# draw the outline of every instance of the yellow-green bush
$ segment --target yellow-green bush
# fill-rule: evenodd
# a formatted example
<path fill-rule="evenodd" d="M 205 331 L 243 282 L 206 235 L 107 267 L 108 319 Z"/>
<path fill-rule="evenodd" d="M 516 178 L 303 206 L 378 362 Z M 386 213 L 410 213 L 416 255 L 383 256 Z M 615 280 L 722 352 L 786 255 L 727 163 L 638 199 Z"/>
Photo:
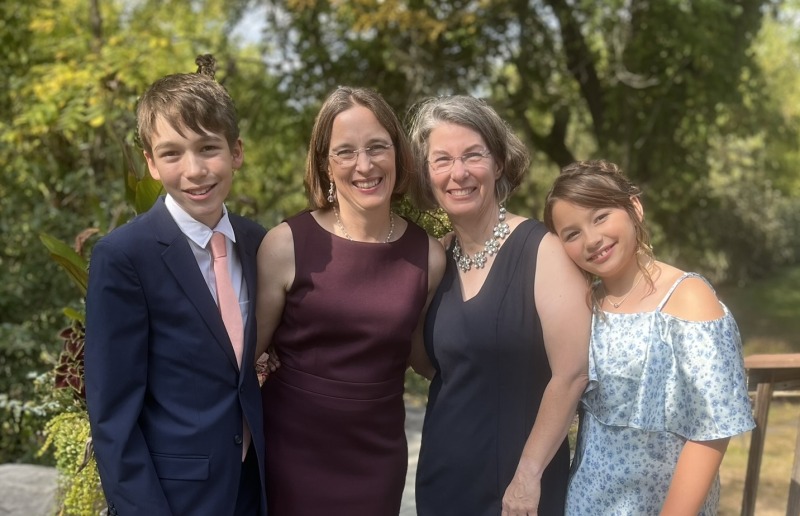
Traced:
<path fill-rule="evenodd" d="M 72 412 L 64 412 L 53 417 L 47 424 L 45 430 L 47 438 L 41 452 L 45 452 L 52 446 L 59 477 L 59 489 L 60 515 L 81 516 L 97 516 L 105 506 L 105 501 L 101 487 L 95 459 L 90 451 L 89 424 L 86 413 Z"/>

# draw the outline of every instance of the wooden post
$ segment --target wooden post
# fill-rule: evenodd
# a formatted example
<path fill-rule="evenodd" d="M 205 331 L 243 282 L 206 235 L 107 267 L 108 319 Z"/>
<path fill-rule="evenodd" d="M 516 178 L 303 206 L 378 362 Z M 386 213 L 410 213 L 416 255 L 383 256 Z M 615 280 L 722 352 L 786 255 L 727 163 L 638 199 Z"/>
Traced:
<path fill-rule="evenodd" d="M 795 450 L 793 468 L 790 483 L 786 516 L 800 516 L 800 423 L 798 426 L 798 432 Z"/>
<path fill-rule="evenodd" d="M 755 516 L 755 504 L 757 492 L 768 417 L 769 407 L 771 403 L 773 388 L 772 383 L 759 383 L 756 390 L 755 403 L 755 417 L 756 425 L 751 434 L 751 440 L 748 459 L 742 506 L 742 516 Z"/>
<path fill-rule="evenodd" d="M 800 353 L 793 354 L 762 354 L 745 357 L 745 366 L 748 376 L 748 390 L 756 389 L 755 402 L 755 416 L 756 428 L 752 431 L 742 503 L 742 516 L 753 516 L 755 512 L 756 499 L 769 410 L 773 391 L 778 390 L 800 390 Z M 791 482 L 787 515 L 800 516 L 800 431 L 795 452 L 794 466 Z"/>

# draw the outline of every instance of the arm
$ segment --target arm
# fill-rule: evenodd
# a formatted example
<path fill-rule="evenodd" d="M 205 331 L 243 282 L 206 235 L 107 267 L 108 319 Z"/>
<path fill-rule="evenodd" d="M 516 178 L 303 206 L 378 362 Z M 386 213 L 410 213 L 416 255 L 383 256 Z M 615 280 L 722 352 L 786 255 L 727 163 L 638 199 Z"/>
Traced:
<path fill-rule="evenodd" d="M 728 445 L 729 438 L 706 441 L 687 441 L 679 457 L 661 514 L 665 516 L 697 514 L 704 503 L 721 463 Z M 724 312 L 713 290 L 700 278 L 686 278 L 677 288 L 664 308 L 664 312 L 683 319 L 693 321 L 709 321 L 723 316 Z"/>
<path fill-rule="evenodd" d="M 661 514 L 667 516 L 695 515 L 699 513 L 718 471 L 730 438 L 708 441 L 687 441 L 680 455 Z"/>
<path fill-rule="evenodd" d="M 170 509 L 152 461 L 150 452 L 139 422 L 147 391 L 149 340 L 149 321 L 147 305 L 137 271 L 125 253 L 102 239 L 95 247 L 92 253 L 86 305 L 86 321 L 85 373 L 88 410 L 94 449 L 103 489 L 109 504 L 123 514 L 147 513 L 158 514 L 170 514 Z"/>
<path fill-rule="evenodd" d="M 442 278 L 445 269 L 446 259 L 444 251 L 442 247 L 436 239 L 429 237 L 428 282 L 428 292 L 427 299 L 412 337 L 412 342 L 411 353 L 409 360 L 411 366 L 416 373 L 430 380 L 435 375 L 435 370 L 430 361 L 424 346 L 424 325 L 428 308 Z"/>
<path fill-rule="evenodd" d="M 285 223 L 281 223 L 266 234 L 259 248 L 257 256 L 258 282 L 256 300 L 257 328 L 257 338 L 256 355 L 257 359 L 269 348 L 274 332 L 281 320 L 287 293 L 294 279 L 295 269 L 295 263 L 293 237 L 289 226 Z"/>
<path fill-rule="evenodd" d="M 578 402 L 588 382 L 588 347 L 590 336 L 591 312 L 586 302 L 587 284 L 579 270 L 567 256 L 557 239 L 551 234 L 547 234 L 542 241 L 538 252 L 534 295 L 542 326 L 544 341 L 552 376 L 545 390 L 534 425 L 523 450 L 515 475 L 506 490 L 503 500 L 503 516 L 537 514 L 540 495 L 540 482 L 542 474 L 563 441 L 574 418 Z"/>

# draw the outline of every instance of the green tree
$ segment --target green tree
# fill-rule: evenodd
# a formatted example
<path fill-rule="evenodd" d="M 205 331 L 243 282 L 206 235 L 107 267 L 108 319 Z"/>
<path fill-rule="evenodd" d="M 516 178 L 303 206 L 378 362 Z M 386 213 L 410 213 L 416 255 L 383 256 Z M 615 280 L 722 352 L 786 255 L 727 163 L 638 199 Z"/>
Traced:
<path fill-rule="evenodd" d="M 663 252 L 685 266 L 699 268 L 721 280 L 730 272 L 742 277 L 765 272 L 786 259 L 774 248 L 755 255 L 701 224 L 714 212 L 730 228 L 741 222 L 739 211 L 721 211 L 725 203 L 712 197 L 710 159 L 718 157 L 719 142 L 731 138 L 748 138 L 769 118 L 785 135 L 792 131 L 789 120 L 771 117 L 778 108 L 768 84 L 753 48 L 766 14 L 781 27 L 777 0 L 677 0 L 591 1 L 541 0 L 429 1 L 367 0 L 344 2 L 333 0 L 282 0 L 268 2 L 266 50 L 273 41 L 281 41 L 286 49 L 274 74 L 282 75 L 299 100 L 318 99 L 339 82 L 376 87 L 401 114 L 421 96 L 466 92 L 489 98 L 535 152 L 534 172 L 514 201 L 534 215 L 538 215 L 547 185 L 558 167 L 578 158 L 603 157 L 619 162 L 647 193 L 648 214 Z M 771 177 L 790 177 L 791 149 L 774 144 L 775 155 L 764 161 L 760 149 L 751 149 L 755 159 L 772 165 Z M 706 250 L 718 248 L 725 258 L 709 267 Z M 770 242 L 767 226 L 755 228 Z"/>
<path fill-rule="evenodd" d="M 238 100 L 249 166 L 242 170 L 231 204 L 232 208 L 272 222 L 280 217 L 279 211 L 294 208 L 286 199 L 276 200 L 268 174 L 283 174 L 286 179 L 278 185 L 289 190 L 293 161 L 302 163 L 302 155 L 295 157 L 302 125 L 284 103 L 287 95 L 277 90 L 277 83 L 268 76 L 256 49 L 244 46 L 232 36 L 235 22 L 225 0 L 183 1 L 64 0 L 58 1 L 1 2 L 3 30 L 0 34 L 6 50 L 0 93 L 0 159 L 6 167 L 6 180 L 0 183 L 0 289 L 0 402 L 3 423 L 0 462 L 30 458 L 32 433 L 19 431 L 32 414 L 18 409 L 35 399 L 28 373 L 51 368 L 58 345 L 57 330 L 67 324 L 61 309 L 81 310 L 81 295 L 50 259 L 38 238 L 43 232 L 73 245 L 86 256 L 96 238 L 128 220 L 134 214 L 131 186 L 147 172 L 135 139 L 135 105 L 138 97 L 153 80 L 170 73 L 195 71 L 195 56 L 213 52 L 219 64 L 217 77 Z"/>

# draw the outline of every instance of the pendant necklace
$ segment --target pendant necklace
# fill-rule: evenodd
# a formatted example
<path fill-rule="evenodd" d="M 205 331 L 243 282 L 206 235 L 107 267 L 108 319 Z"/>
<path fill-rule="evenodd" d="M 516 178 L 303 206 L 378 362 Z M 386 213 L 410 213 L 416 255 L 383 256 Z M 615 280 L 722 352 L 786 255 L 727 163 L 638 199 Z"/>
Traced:
<path fill-rule="evenodd" d="M 348 240 L 353 241 L 353 238 L 349 234 L 342 223 L 336 205 L 334 205 L 333 209 L 335 216 L 337 226 Z M 390 209 L 389 218 L 390 223 L 389 232 L 384 242 L 385 243 L 389 243 L 393 234 L 394 226 L 394 216 L 392 211 Z"/>
<path fill-rule="evenodd" d="M 607 293 L 605 290 L 605 286 L 603 287 L 605 295 L 604 299 L 608 301 L 615 309 L 619 308 L 627 299 L 636 288 L 641 281 L 644 276 L 644 273 L 641 274 L 634 284 L 625 296 L 621 300 L 616 303 L 609 298 Z M 652 262 L 652 258 L 650 262 L 645 267 L 647 270 Z"/>
<path fill-rule="evenodd" d="M 506 208 L 500 204 L 499 208 L 498 223 L 494 226 L 491 237 L 485 243 L 483 250 L 476 253 L 471 257 L 466 253 L 462 249 L 457 238 L 454 239 L 453 250 L 453 258 L 460 270 L 465 273 L 470 270 L 473 266 L 477 269 L 483 269 L 489 257 L 493 256 L 498 252 L 500 245 L 500 241 L 506 238 L 510 231 L 509 225 L 505 222 L 506 214 Z"/>

